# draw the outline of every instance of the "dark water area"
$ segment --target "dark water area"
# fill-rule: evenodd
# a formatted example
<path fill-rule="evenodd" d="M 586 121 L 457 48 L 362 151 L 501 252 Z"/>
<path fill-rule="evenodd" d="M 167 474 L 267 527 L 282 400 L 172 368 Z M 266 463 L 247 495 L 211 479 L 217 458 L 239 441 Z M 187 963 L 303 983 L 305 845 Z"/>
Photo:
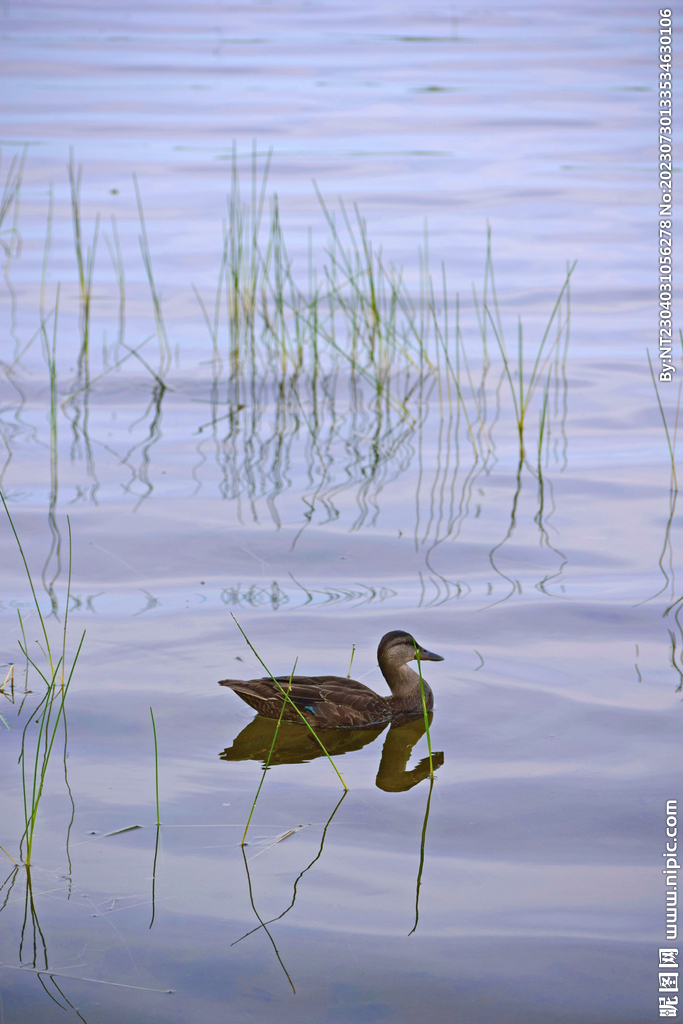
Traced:
<path fill-rule="evenodd" d="M 0 486 L 29 567 L 35 598 L 6 511 L 0 529 L 0 732 L 2 752 L 0 1022 L 188 1022 L 470 1024 L 644 1024 L 659 1018 L 658 949 L 665 946 L 665 806 L 680 795 L 681 685 L 683 678 L 677 465 L 678 385 L 652 382 L 645 349 L 656 352 L 656 11 L 638 3 L 607 7 L 498 3 L 474 10 L 447 5 L 297 3 L 99 5 L 88 3 L 6 3 L 0 43 L 8 107 L 2 139 Z M 348 675 L 388 697 L 375 652 L 381 636 L 403 628 L 445 660 L 422 665 L 436 700 L 427 738 L 424 718 L 320 732 L 345 786 L 305 725 L 263 718 L 217 681 L 274 674 Z"/>

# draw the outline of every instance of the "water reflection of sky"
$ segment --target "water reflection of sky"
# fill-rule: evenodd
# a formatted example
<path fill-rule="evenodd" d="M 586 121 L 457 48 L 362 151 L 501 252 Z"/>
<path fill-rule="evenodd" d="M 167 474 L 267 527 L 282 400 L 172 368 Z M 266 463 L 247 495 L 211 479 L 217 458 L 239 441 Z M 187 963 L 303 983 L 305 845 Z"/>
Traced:
<path fill-rule="evenodd" d="M 51 1021 L 56 999 L 84 1020 L 257 1020 L 314 1024 L 381 1020 L 620 1024 L 654 1018 L 655 949 L 663 930 L 663 892 L 657 881 L 664 800 L 672 797 L 680 739 L 679 533 L 666 441 L 646 362 L 655 286 L 654 9 L 499 4 L 476 10 L 378 3 L 244 6 L 6 7 L 2 44 L 10 103 L 1 175 L 28 142 L 16 235 L 0 236 L 10 246 L 1 313 L 7 338 L 0 391 L 1 479 L 47 611 L 64 612 L 67 512 L 74 536 L 73 637 L 87 625 L 86 642 L 68 700 L 69 743 L 51 766 L 31 884 L 18 872 L 3 889 L 3 1011 L 7 1020 Z M 434 306 L 426 365 L 409 327 L 378 336 L 352 285 L 336 324 L 357 324 L 366 356 L 352 364 L 329 345 L 311 358 L 310 312 L 289 296 L 287 314 L 237 369 L 224 303 L 217 336 L 211 334 L 235 142 L 244 203 L 251 203 L 250 152 L 273 152 L 264 210 L 274 192 L 295 279 L 308 295 L 343 258 L 330 241 L 331 224 L 344 230 L 341 196 L 357 239 L 371 239 L 373 258 L 396 267 L 414 309 Z M 432 792 L 424 775 L 425 739 L 389 732 L 337 749 L 348 797 L 323 757 L 312 758 L 285 734 L 265 779 L 243 858 L 239 843 L 271 734 L 217 679 L 262 674 L 229 615 L 233 611 L 272 670 L 346 674 L 354 643 L 353 676 L 384 693 L 374 649 L 385 630 L 406 627 L 447 659 L 427 672 L 437 699 L 430 740 L 443 759 Z M 19 624 L 22 609 L 30 642 L 39 634 L 11 536 L 1 532 L 3 662 L 15 662 L 16 704 L 2 700 L 7 806 L 0 843 L 13 854 L 21 831 Z M 517 315 L 523 319 L 526 374 L 572 260 L 570 346 L 564 305 L 557 345 L 530 402 L 522 460 L 513 400 L 491 325 L 504 324 L 509 356 L 516 359 Z M 90 388 L 83 391 L 82 325 L 66 164 L 70 144 L 82 168 L 81 209 L 85 251 L 101 214 L 92 290 Z M 138 181 L 164 328 L 155 319 L 139 243 L 140 225 L 132 172 Z M 150 703 L 159 735 L 162 828 L 156 836 Z M 477 324 L 486 287 L 491 310 L 488 370 Z M 485 272 L 487 223 L 492 231 L 498 313 Z M 450 347 L 442 347 L 441 260 L 446 267 Z M 661 389 L 672 435 L 678 392 Z M 50 183 L 54 184 L 51 245 L 44 259 Z M 121 335 L 120 272 L 125 276 L 125 335 Z M 426 244 L 435 292 L 424 291 Z M 327 222 L 310 179 L 315 180 L 332 219 Z M 55 338 L 55 390 L 47 373 Z M 140 988 L 103 988 L 84 977 Z"/>
<path fill-rule="evenodd" d="M 184 5 L 123 6 L 116 15 L 102 7 L 48 5 L 46 18 L 19 5 L 6 20 L 5 67 L 13 108 L 5 130 L 15 140 L 33 141 L 25 212 L 44 200 L 47 183 L 54 180 L 58 207 L 66 201 L 63 168 L 69 143 L 87 166 L 83 193 L 89 209 L 128 220 L 135 211 L 129 172 L 137 171 L 154 223 L 156 249 L 167 288 L 213 275 L 213 253 L 218 249 L 232 141 L 248 152 L 255 138 L 262 149 L 275 147 L 274 182 L 286 217 L 305 248 L 306 227 L 320 224 L 310 179 L 315 177 L 324 195 L 358 201 L 376 237 L 398 263 L 410 263 L 427 216 L 435 259 L 448 258 L 449 270 L 464 293 L 481 261 L 486 220 L 492 224 L 505 299 L 528 316 L 555 288 L 556 275 L 568 258 L 579 260 L 574 352 L 639 355 L 656 273 L 648 249 L 654 185 L 652 135 L 656 104 L 649 56 L 657 27 L 648 10 L 636 4 L 618 10 L 499 3 L 488 9 L 417 11 L 409 4 L 287 6 L 265 4 L 227 11 L 193 8 L 190 20 Z M 59 234 L 70 245 L 66 223 Z"/>

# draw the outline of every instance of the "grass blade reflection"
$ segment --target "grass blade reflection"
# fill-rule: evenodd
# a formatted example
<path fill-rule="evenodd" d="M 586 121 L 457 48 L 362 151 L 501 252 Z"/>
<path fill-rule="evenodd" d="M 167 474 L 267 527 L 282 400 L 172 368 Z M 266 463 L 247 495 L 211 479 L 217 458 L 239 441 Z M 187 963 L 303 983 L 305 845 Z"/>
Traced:
<path fill-rule="evenodd" d="M 287 701 L 283 700 L 281 711 L 277 721 L 269 751 L 264 765 L 262 771 L 263 773 L 258 786 L 248 817 L 240 845 L 242 846 L 246 845 L 246 838 L 249 827 L 261 789 L 265 780 L 265 774 L 269 767 L 273 752 L 277 739 Z M 286 693 L 287 700 L 289 698 L 292 682 L 298 661 L 298 657 L 295 661 L 289 680 Z"/>
<path fill-rule="evenodd" d="M 293 909 L 298 893 L 298 885 L 304 874 L 306 874 L 320 858 L 322 855 L 327 834 L 328 829 L 340 806 L 348 794 L 348 791 L 344 791 L 342 795 L 324 826 L 318 851 L 316 855 L 310 863 L 302 870 L 293 883 L 293 890 L 292 899 L 289 905 L 278 915 L 259 925 L 243 935 L 238 939 L 231 943 L 231 947 L 235 945 L 256 932 L 262 927 L 276 922 L 280 920 Z"/>
<path fill-rule="evenodd" d="M 241 844 L 241 849 L 245 870 L 247 877 L 248 889 L 250 902 L 255 915 L 259 922 L 259 927 L 264 930 L 272 946 L 278 961 L 291 987 L 293 993 L 296 994 L 296 990 L 290 975 L 283 962 L 276 944 L 267 926 L 267 923 L 263 921 L 255 905 L 251 877 L 248 864 L 245 847 Z"/>
<path fill-rule="evenodd" d="M 433 775 L 430 780 L 428 796 L 425 811 L 421 836 L 420 857 L 416 883 L 415 914 L 415 919 L 413 927 L 407 935 L 411 935 L 417 930 L 419 919 L 419 907 L 420 893 L 425 857 L 425 846 L 434 779 Z"/>

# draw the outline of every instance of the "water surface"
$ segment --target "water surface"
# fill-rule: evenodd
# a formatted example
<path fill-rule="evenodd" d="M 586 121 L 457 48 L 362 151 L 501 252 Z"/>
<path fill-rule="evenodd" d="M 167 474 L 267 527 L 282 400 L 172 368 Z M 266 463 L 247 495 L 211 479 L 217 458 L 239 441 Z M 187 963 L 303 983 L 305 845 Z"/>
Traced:
<path fill-rule="evenodd" d="M 654 12 L 640 4 L 603 8 L 498 3 L 475 11 L 379 3 L 127 6 L 9 4 L 2 31 L 12 104 L 3 145 L 3 173 L 28 142 L 21 192 L 3 290 L 2 484 L 54 636 L 64 619 L 70 519 L 73 555 L 68 652 L 88 631 L 67 701 L 68 742 L 60 730 L 39 815 L 30 881 L 21 868 L 3 889 L 2 1012 L 5 1022 L 66 1020 L 111 1021 L 406 1022 L 644 1022 L 656 1018 L 656 955 L 665 923 L 659 863 L 665 801 L 677 796 L 680 725 L 679 531 L 666 438 L 645 356 L 654 310 Z M 347 673 L 354 643 L 353 676 L 386 693 L 374 653 L 384 631 L 403 627 L 446 660 L 425 667 L 437 700 L 430 737 L 440 763 L 430 789 L 422 724 L 329 739 L 347 796 L 327 761 L 292 726 L 281 735 L 243 848 L 239 845 L 272 734 L 218 679 L 262 674 L 230 615 L 234 615 L 273 672 Z M 250 226 L 271 147 L 260 244 L 265 252 L 276 204 L 292 272 L 278 329 L 252 336 L 226 292 L 221 260 L 227 193 Z M 32 669 L 27 700 L 17 609 L 22 611 L 31 652 L 41 635 L 17 547 L 8 527 L 1 531 L 3 662 L 15 664 L 15 704 L 3 700 L 3 847 L 16 859 L 23 823 L 19 754 L 23 727 L 43 685 Z M 368 273 L 347 276 L 346 308 L 314 307 L 343 251 L 355 258 L 344 209 L 358 250 L 372 243 L 371 266 L 385 268 L 381 330 L 367 311 Z M 574 259 L 527 415 L 523 459 L 515 421 L 518 315 L 523 319 L 525 381 Z M 83 315 L 66 163 L 74 146 L 85 268 L 100 212 L 84 364 Z M 155 316 L 143 262 L 133 171 L 137 176 L 162 323 Z M 161 826 L 157 831 L 151 705 L 158 731 Z M 660 393 L 673 437 L 678 388 Z M 502 324 L 512 365 L 507 379 L 495 335 Z M 491 232 L 498 315 L 487 269 L 487 224 Z M 392 321 L 390 281 L 401 281 L 401 306 Z"/>

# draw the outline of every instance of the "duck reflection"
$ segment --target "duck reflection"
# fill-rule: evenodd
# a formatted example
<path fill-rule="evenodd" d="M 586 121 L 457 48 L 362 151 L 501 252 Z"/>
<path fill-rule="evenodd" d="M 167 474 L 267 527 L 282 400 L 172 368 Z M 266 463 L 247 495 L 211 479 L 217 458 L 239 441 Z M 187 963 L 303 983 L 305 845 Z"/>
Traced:
<path fill-rule="evenodd" d="M 376 780 L 377 787 L 387 792 L 405 792 L 430 776 L 430 764 L 429 757 L 424 757 L 412 770 L 407 770 L 407 764 L 415 745 L 426 732 L 424 718 L 415 718 L 391 726 L 385 740 Z M 433 752 L 432 759 L 434 769 L 441 767 L 444 762 L 444 752 Z M 429 713 L 429 723 L 431 727 L 433 713 Z"/>
<path fill-rule="evenodd" d="M 429 758 L 425 757 L 411 770 L 406 770 L 414 745 L 425 735 L 425 722 L 422 716 L 392 723 L 386 736 L 376 780 L 377 787 L 387 792 L 401 792 L 409 790 L 429 776 Z M 278 725 L 277 721 L 257 715 L 235 738 L 232 745 L 219 754 L 220 759 L 228 761 L 257 760 L 265 766 Z M 282 721 L 280 726 L 270 759 L 270 765 L 306 763 L 325 754 L 310 731 L 298 724 Z M 387 727 L 387 722 L 376 726 L 356 729 L 341 728 L 324 730 L 325 747 L 332 757 L 361 749 L 375 740 Z M 432 756 L 434 769 L 444 764 L 444 752 L 435 752 Z"/>

